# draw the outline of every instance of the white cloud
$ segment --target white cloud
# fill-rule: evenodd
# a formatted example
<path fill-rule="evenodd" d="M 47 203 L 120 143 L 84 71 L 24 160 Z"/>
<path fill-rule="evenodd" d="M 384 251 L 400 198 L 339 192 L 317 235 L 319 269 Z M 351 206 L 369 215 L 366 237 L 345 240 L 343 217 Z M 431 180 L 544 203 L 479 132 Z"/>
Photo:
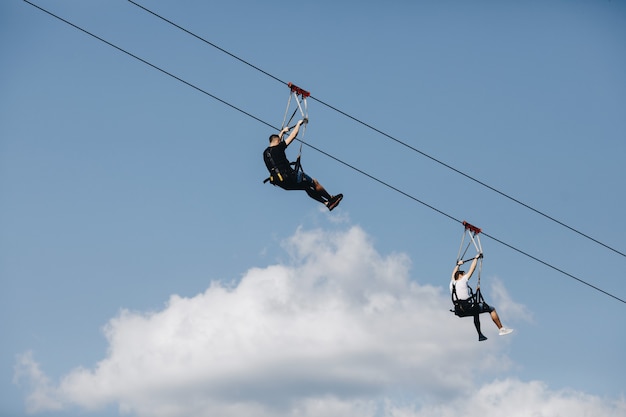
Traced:
<path fill-rule="evenodd" d="M 477 344 L 469 321 L 456 319 L 448 310 L 449 296 L 444 289 L 423 285 L 409 278 L 410 260 L 403 254 L 380 255 L 362 230 L 357 227 L 338 233 L 299 230 L 285 243 L 290 262 L 250 270 L 232 289 L 215 282 L 203 293 L 191 298 L 172 296 L 162 311 L 141 314 L 124 310 L 104 328 L 109 345 L 108 355 L 92 369 L 73 369 L 55 385 L 50 382 L 29 353 L 23 354 L 16 367 L 16 380 L 28 380 L 33 386 L 26 402 L 33 412 L 76 406 L 89 410 L 116 403 L 122 412 L 150 417 L 205 416 L 303 416 L 407 416 L 467 414 L 463 396 L 471 395 L 474 372 L 503 372 L 509 362 L 499 349 L 512 338 Z M 548 410 L 562 399 L 596 408 L 595 398 L 551 394 L 538 384 L 506 381 L 489 384 L 473 394 L 471 402 L 481 400 L 483 415 L 513 415 L 497 413 L 500 401 L 526 402 L 520 396 L 526 391 L 539 410 Z"/>
<path fill-rule="evenodd" d="M 626 399 L 609 400 L 570 390 L 551 391 L 544 383 L 538 381 L 522 382 L 516 379 L 496 380 L 480 388 L 463 398 L 456 398 L 449 403 L 435 406 L 429 405 L 417 410 L 406 407 L 391 407 L 387 415 L 395 417 L 455 417 L 461 414 L 467 417 L 487 417 L 496 416 L 519 417 L 556 417 L 560 416 L 575 417 L 620 417 L 626 415 Z"/>
<path fill-rule="evenodd" d="M 28 405 L 28 411 L 32 412 L 36 412 L 44 410 L 59 410 L 63 407 L 61 402 L 55 398 L 55 391 L 49 379 L 41 370 L 38 364 L 34 361 L 32 352 L 29 351 L 17 356 L 17 361 L 15 366 L 14 383 L 18 383 L 23 380 L 27 380 L 30 384 L 29 388 L 30 392 L 26 400 Z"/>
<path fill-rule="evenodd" d="M 514 302 L 505 287 L 502 281 L 498 278 L 495 277 L 490 279 L 492 283 L 490 290 L 490 295 L 494 297 L 496 307 L 502 319 L 506 322 L 506 318 L 513 317 L 518 321 L 534 322 L 534 318 L 532 312 L 524 305 Z"/>

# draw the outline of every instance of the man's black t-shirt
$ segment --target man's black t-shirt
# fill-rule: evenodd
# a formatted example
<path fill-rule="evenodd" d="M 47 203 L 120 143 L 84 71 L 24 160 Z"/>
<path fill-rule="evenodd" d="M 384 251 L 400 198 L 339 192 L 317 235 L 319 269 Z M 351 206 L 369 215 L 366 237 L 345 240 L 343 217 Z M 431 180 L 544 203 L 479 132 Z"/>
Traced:
<path fill-rule="evenodd" d="M 287 146 L 285 142 L 281 141 L 278 145 L 274 146 L 267 147 L 264 152 L 264 161 L 269 172 L 274 173 L 274 169 L 281 173 L 281 174 L 286 177 L 294 175 L 294 171 L 290 164 L 285 153 Z"/>

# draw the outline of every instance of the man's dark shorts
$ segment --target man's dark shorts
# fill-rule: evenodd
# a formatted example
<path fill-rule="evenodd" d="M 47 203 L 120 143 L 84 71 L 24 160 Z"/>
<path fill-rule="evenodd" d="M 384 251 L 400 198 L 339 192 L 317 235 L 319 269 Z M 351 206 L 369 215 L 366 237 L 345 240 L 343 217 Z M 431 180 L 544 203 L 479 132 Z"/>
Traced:
<path fill-rule="evenodd" d="M 287 190 L 304 190 L 314 188 L 314 184 L 313 179 L 302 171 L 298 171 L 295 176 L 290 176 L 283 181 L 282 183 L 278 183 L 278 185 Z"/>
<path fill-rule="evenodd" d="M 459 300 L 459 305 L 460 303 L 461 310 L 465 315 L 469 315 L 485 313 L 490 313 L 496 309 L 483 302 L 481 302 L 476 305 L 472 305 L 472 302 L 467 300 Z"/>

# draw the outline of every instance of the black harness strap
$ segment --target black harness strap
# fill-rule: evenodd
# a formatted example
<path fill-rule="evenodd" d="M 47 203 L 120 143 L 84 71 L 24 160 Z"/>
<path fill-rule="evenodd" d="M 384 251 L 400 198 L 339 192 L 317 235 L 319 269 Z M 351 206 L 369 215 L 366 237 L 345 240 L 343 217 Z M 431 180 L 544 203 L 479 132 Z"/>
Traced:
<path fill-rule="evenodd" d="M 303 89 L 290 82 L 288 86 L 290 90 L 289 98 L 286 107 L 281 130 L 290 125 L 294 117 L 299 110 L 305 123 L 301 129 L 301 137 L 303 137 L 308 121 L 308 108 L 306 98 L 310 96 L 310 92 Z M 271 182 L 274 185 L 285 182 L 285 180 L 293 175 L 303 171 L 300 160 L 300 158 L 302 151 L 302 141 L 300 141 L 300 150 L 296 161 L 289 164 L 293 167 L 294 172 L 285 173 L 278 170 L 270 152 L 267 154 L 267 158 L 270 162 L 272 166 L 270 170 L 270 176 L 263 181 L 263 183 Z M 291 107 L 292 98 L 295 99 L 296 105 L 290 118 L 287 121 L 287 116 Z M 295 125 L 287 129 L 289 130 L 293 129 Z"/>
<path fill-rule="evenodd" d="M 269 182 L 274 185 L 278 182 L 282 182 L 284 181 L 284 177 L 282 173 L 278 170 L 274 161 L 271 151 L 268 148 L 265 152 L 265 154 L 267 158 L 270 162 L 272 166 L 270 176 L 263 181 L 264 184 L 268 182 Z"/>
<path fill-rule="evenodd" d="M 454 307 L 454 310 L 449 310 L 459 317 L 473 316 L 478 313 L 480 313 L 480 304 L 485 303 L 484 299 L 480 290 L 480 286 L 477 289 L 475 294 L 472 289 L 468 284 L 468 288 L 470 292 L 470 297 L 465 300 L 459 300 L 456 291 L 456 286 L 454 282 L 452 284 L 452 292 L 451 296 Z"/>
<path fill-rule="evenodd" d="M 263 183 L 269 182 L 274 185 L 279 182 L 285 181 L 286 174 L 281 173 L 277 168 L 272 157 L 271 152 L 267 151 L 267 155 L 272 165 L 271 173 L 269 177 L 264 180 Z M 299 155 L 295 162 L 291 162 L 290 164 L 293 168 L 296 173 L 303 172 L 300 155 Z"/>
<path fill-rule="evenodd" d="M 483 312 L 481 306 L 485 304 L 484 299 L 480 290 L 480 284 L 482 268 L 482 247 L 479 236 L 481 229 L 476 227 L 463 220 L 464 231 L 462 236 L 461 243 L 457 257 L 457 266 L 470 260 L 460 261 L 466 254 L 470 246 L 473 245 L 478 255 L 478 264 L 477 287 L 476 293 L 473 292 L 472 288 L 468 285 L 470 296 L 467 300 L 459 300 L 456 291 L 456 283 L 452 281 L 452 293 L 451 297 L 454 305 L 454 310 L 450 310 L 460 317 L 472 316 Z M 469 237 L 469 241 L 464 251 L 463 248 L 466 236 Z"/>

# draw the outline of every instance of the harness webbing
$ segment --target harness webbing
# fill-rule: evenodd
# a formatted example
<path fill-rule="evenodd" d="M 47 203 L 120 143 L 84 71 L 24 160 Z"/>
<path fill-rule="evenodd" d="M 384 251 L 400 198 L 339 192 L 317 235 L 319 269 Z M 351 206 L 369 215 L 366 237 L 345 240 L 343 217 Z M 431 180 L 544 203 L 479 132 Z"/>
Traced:
<path fill-rule="evenodd" d="M 290 125 L 296 113 L 299 111 L 302 118 L 308 120 L 308 107 L 306 98 L 310 96 L 310 92 L 303 89 L 290 82 L 288 85 L 290 89 L 289 96 L 281 130 Z M 301 140 L 298 157 L 296 164 L 295 170 L 302 169 L 299 162 L 303 144 Z M 299 133 L 301 138 L 304 138 L 307 123 L 301 125 Z M 292 100 L 295 101 L 295 107 L 288 121 L 287 120 L 287 116 L 291 107 Z"/>
<path fill-rule="evenodd" d="M 299 136 L 303 138 L 306 130 L 306 126 L 308 123 L 308 108 L 306 98 L 310 96 L 309 92 L 291 83 L 289 83 L 290 92 L 285 111 L 281 128 L 281 131 L 290 125 L 295 115 L 299 111 L 302 117 L 306 122 L 300 125 Z M 270 182 L 273 184 L 284 181 L 284 174 L 279 172 L 273 160 L 271 153 L 268 153 L 268 157 L 273 167 L 271 170 L 270 176 L 263 181 L 265 183 Z M 296 173 L 303 172 L 301 162 L 301 158 L 303 142 L 301 140 L 298 156 L 295 162 L 290 163 Z M 292 107 L 295 107 L 288 120 L 287 117 Z M 295 106 L 292 106 L 292 101 L 295 101 Z M 292 130 L 295 126 L 288 128 L 288 130 Z"/>
<path fill-rule="evenodd" d="M 270 176 L 263 181 L 263 183 L 267 183 L 268 181 L 274 184 L 277 180 L 281 182 L 285 180 L 281 172 L 277 169 L 276 164 L 273 159 L 271 151 L 269 149 L 265 151 L 267 156 L 271 163 L 272 167 Z"/>
<path fill-rule="evenodd" d="M 474 245 L 473 246 L 476 251 L 476 254 L 482 255 L 483 251 L 479 235 L 481 233 L 481 229 L 476 227 L 465 221 L 463 221 L 464 229 L 459 250 L 457 257 L 457 263 L 462 260 L 465 256 L 470 246 Z M 481 255 L 478 262 L 477 285 L 477 289 L 481 288 L 480 287 L 480 283 L 482 268 L 482 264 L 483 260 Z M 468 239 L 468 243 L 464 250 L 463 249 L 466 239 Z M 469 259 L 462 261 L 465 262 L 469 260 Z"/>
<path fill-rule="evenodd" d="M 460 261 L 466 262 L 475 258 L 473 257 L 463 261 L 470 247 L 473 246 L 477 255 L 482 255 L 478 257 L 477 274 L 477 278 L 476 293 L 468 284 L 468 289 L 470 293 L 470 297 L 466 300 L 459 300 L 456 291 L 456 282 L 452 281 L 452 289 L 451 298 L 454 305 L 454 310 L 450 310 L 458 316 L 462 317 L 476 314 L 479 308 L 479 303 L 485 303 L 480 288 L 480 282 L 482 270 L 482 264 L 483 260 L 482 253 L 483 253 L 479 235 L 482 230 L 464 221 L 464 229 L 457 257 L 457 266 Z M 469 240 L 465 246 L 466 239 Z"/>

